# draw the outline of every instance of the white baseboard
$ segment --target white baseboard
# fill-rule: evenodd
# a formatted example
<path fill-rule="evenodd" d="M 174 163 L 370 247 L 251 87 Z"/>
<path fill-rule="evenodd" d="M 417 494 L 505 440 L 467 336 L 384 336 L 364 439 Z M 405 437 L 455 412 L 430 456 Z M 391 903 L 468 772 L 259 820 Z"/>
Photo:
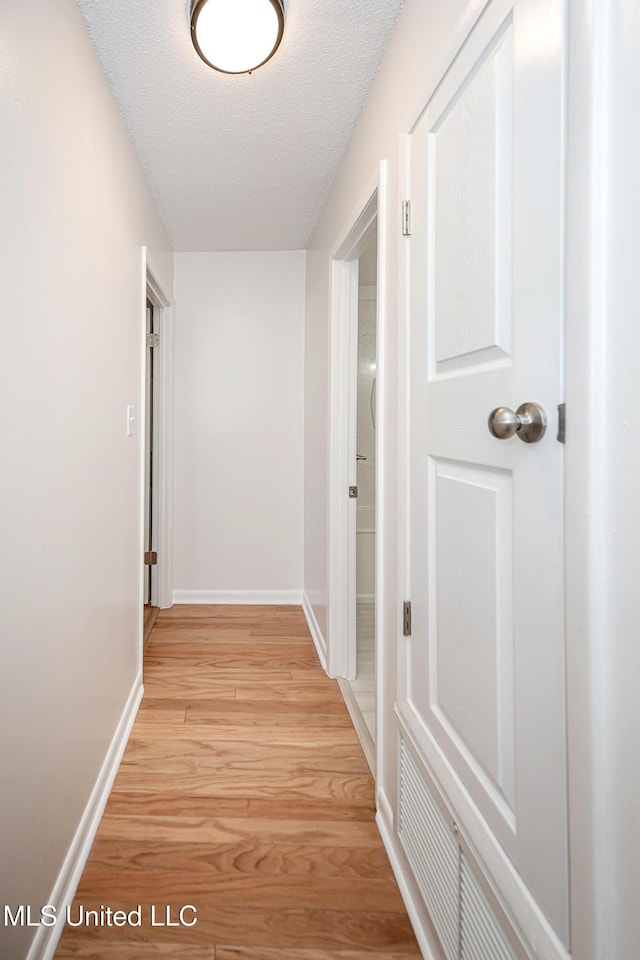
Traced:
<path fill-rule="evenodd" d="M 378 782 L 376 782 L 376 806 L 378 813 L 384 820 L 387 825 L 387 829 L 393 833 L 394 816 L 392 807 L 385 792 Z"/>
<path fill-rule="evenodd" d="M 229 591 L 207 590 L 173 590 L 173 604 L 194 604 L 257 605 L 301 605 L 303 598 L 303 590 L 233 590 Z"/>
<path fill-rule="evenodd" d="M 319 626 L 306 591 L 304 591 L 302 599 L 302 606 L 312 638 L 322 666 L 325 671 L 327 671 L 327 650 L 326 641 Z"/>
<path fill-rule="evenodd" d="M 140 672 L 135 680 L 98 776 L 81 819 L 47 903 L 55 907 L 58 921 L 55 925 L 38 927 L 26 960 L 52 960 L 64 927 L 63 919 L 67 905 L 71 904 L 87 860 L 127 743 L 143 695 L 142 676 Z"/>
<path fill-rule="evenodd" d="M 337 682 L 354 727 L 370 769 L 374 780 L 376 776 L 376 751 L 375 744 L 361 712 L 349 681 L 342 678 L 338 678 Z"/>
<path fill-rule="evenodd" d="M 421 900 L 418 894 L 414 892 L 409 868 L 404 866 L 398 848 L 399 842 L 393 832 L 391 813 L 391 809 L 385 797 L 376 814 L 376 822 L 392 867 L 393 872 L 418 942 L 424 960 L 438 960 L 442 955 L 431 930 L 425 921 L 420 908 Z"/>

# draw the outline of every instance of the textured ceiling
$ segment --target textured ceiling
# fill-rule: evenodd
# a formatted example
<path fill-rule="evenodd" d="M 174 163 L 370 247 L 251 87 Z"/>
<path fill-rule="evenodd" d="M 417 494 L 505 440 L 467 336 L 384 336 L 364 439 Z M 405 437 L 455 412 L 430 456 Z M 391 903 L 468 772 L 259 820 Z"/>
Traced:
<path fill-rule="evenodd" d="M 251 75 L 229 76 L 213 72 L 199 59 L 190 41 L 190 0 L 77 0 L 176 251 L 304 249 L 325 202 L 404 0 L 285 0 L 286 26 L 282 47 L 268 64 Z"/>

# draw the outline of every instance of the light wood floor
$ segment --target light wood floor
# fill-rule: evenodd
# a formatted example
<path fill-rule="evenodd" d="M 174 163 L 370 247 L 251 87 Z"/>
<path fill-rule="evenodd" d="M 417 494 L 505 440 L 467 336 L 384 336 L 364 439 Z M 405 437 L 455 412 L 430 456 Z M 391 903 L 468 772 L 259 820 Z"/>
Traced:
<path fill-rule="evenodd" d="M 321 669 L 300 607 L 192 607 L 178 606 L 160 613 L 145 651 L 145 696 L 70 914 L 77 921 L 80 911 L 107 907 L 129 911 L 141 904 L 141 926 L 66 927 L 55 958 L 134 960 L 374 960 L 418 960 L 420 954 L 374 821 L 374 785 L 337 685 Z M 178 908 L 189 903 L 198 909 L 196 926 L 150 926 L 151 904 L 156 906 L 156 920 L 178 921 Z"/>

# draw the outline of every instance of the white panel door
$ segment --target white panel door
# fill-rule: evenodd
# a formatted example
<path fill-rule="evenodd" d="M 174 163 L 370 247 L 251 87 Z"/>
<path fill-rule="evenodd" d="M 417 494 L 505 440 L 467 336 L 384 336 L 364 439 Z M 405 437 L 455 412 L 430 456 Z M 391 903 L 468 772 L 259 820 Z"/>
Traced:
<path fill-rule="evenodd" d="M 559 0 L 492 0 L 444 77 L 409 139 L 409 194 L 411 205 L 409 327 L 408 530 L 412 635 L 407 641 L 400 690 L 401 712 L 434 769 L 447 768 L 464 785 L 479 819 L 490 826 L 561 938 L 568 937 L 568 879 L 563 605 L 563 507 L 562 444 L 557 441 L 557 405 L 562 401 L 564 68 L 564 4 Z M 539 443 L 495 439 L 488 430 L 487 417 L 496 406 L 515 408 L 528 400 L 542 405 L 550 423 Z"/>

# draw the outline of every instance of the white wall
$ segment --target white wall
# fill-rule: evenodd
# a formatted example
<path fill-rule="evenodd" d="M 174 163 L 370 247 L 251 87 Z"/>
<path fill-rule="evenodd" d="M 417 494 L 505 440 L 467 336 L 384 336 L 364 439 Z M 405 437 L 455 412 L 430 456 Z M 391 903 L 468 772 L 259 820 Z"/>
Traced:
<path fill-rule="evenodd" d="M 300 602 L 303 582 L 303 416 L 305 255 L 303 251 L 257 253 L 180 253 L 175 256 L 176 323 L 175 511 L 174 597 L 179 601 L 228 601 Z"/>
<path fill-rule="evenodd" d="M 148 243 L 159 280 L 171 290 L 172 262 L 167 241 L 74 0 L 38 0 L 37 9 L 22 0 L 3 0 L 0 8 L 0 280 L 3 307 L 0 358 L 0 648 L 3 654 L 0 681 L 0 904 L 47 903 L 140 667 L 139 441 L 125 434 L 125 407 L 140 396 L 142 292 L 141 246 Z M 4 960 L 23 958 L 35 930 L 0 928 L 0 953 Z"/>

